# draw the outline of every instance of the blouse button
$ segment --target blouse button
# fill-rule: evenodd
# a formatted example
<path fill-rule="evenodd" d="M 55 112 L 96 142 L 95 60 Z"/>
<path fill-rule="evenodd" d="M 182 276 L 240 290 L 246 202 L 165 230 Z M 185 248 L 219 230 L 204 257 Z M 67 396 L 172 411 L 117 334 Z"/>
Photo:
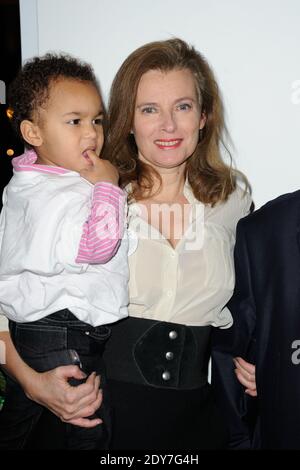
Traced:
<path fill-rule="evenodd" d="M 169 332 L 169 338 L 172 340 L 176 339 L 178 335 L 176 331 L 174 330 L 173 330 Z"/>
<path fill-rule="evenodd" d="M 164 371 L 162 375 L 162 377 L 164 381 L 168 381 L 171 377 L 171 375 L 169 371 Z"/>
<path fill-rule="evenodd" d="M 166 353 L 165 356 L 167 360 L 171 360 L 175 357 L 174 356 L 173 352 L 170 352 L 170 351 Z"/>

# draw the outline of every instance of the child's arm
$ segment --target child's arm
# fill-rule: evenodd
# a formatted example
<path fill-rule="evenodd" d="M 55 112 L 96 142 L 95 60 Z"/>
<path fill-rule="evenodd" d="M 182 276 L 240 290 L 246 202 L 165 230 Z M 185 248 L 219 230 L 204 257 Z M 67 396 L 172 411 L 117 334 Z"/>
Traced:
<path fill-rule="evenodd" d="M 123 235 L 124 219 L 124 214 L 126 198 L 122 190 L 113 184 L 106 182 L 95 183 L 91 211 L 88 220 L 84 223 L 83 231 L 76 260 L 77 263 L 102 264 L 108 262 L 114 255 L 119 247 L 120 241 Z"/>
<path fill-rule="evenodd" d="M 82 171 L 81 176 L 90 182 L 95 185 L 94 189 L 91 212 L 88 219 L 84 225 L 83 231 L 76 260 L 76 263 L 103 264 L 109 261 L 114 255 L 119 247 L 120 241 L 123 235 L 124 223 L 124 213 L 126 201 L 126 197 L 122 190 L 117 186 L 119 177 L 117 170 L 109 161 L 100 159 L 94 152 L 89 151 L 88 154 L 93 164 L 90 168 Z"/>
<path fill-rule="evenodd" d="M 93 427 L 99 424 L 100 420 L 96 419 L 91 420 L 84 417 L 91 416 L 101 404 L 102 398 L 102 392 L 99 390 L 100 378 L 93 374 L 90 375 L 85 383 L 75 387 L 69 385 L 68 380 L 71 376 L 81 380 L 86 375 L 76 366 L 64 366 L 42 373 L 38 373 L 31 368 L 21 359 L 12 342 L 8 331 L 0 331 L 0 341 L 6 346 L 0 349 L 5 353 L 0 362 L 4 362 L 1 366 L 5 372 L 18 381 L 22 387 L 28 398 L 46 407 L 63 421 L 83 427 Z"/>

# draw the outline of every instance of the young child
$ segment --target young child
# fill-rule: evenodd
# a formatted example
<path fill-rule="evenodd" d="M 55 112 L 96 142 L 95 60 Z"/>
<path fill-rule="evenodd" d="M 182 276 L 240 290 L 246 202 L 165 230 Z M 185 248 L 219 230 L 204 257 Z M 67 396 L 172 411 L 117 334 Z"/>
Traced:
<path fill-rule="evenodd" d="M 105 326 L 127 315 L 128 251 L 127 237 L 123 237 L 124 217 L 126 198 L 118 186 L 118 171 L 108 162 L 99 158 L 104 139 L 105 112 L 96 78 L 90 66 L 66 55 L 47 54 L 43 57 L 33 59 L 24 66 L 10 90 L 10 104 L 13 110 L 13 125 L 29 150 L 19 157 L 13 159 L 14 174 L 4 191 L 0 227 L 0 308 L 8 318 L 12 338 L 16 348 L 25 362 L 37 371 L 42 372 L 61 365 L 78 364 L 86 374 L 100 373 L 104 400 L 96 413 L 100 423 L 96 427 L 86 428 L 66 424 L 65 444 L 67 449 L 107 449 L 111 430 L 110 413 L 106 401 L 105 381 L 102 353 L 111 329 Z M 0 449 L 23 448 L 32 430 L 40 418 L 43 407 L 30 400 L 16 382 L 7 376 L 7 396 L 0 417 Z M 72 385 L 78 384 L 79 380 L 73 379 Z"/>

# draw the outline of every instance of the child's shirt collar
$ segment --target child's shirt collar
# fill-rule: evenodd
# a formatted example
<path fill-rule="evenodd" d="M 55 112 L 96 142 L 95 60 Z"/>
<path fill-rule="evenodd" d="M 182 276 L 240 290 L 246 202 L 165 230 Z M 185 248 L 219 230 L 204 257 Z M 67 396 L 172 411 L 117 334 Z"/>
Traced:
<path fill-rule="evenodd" d="M 12 158 L 12 164 L 15 171 L 37 171 L 42 173 L 53 174 L 64 174 L 71 171 L 61 167 L 48 165 L 36 164 L 35 163 L 38 157 L 34 150 L 27 150 L 25 153 L 18 157 Z"/>

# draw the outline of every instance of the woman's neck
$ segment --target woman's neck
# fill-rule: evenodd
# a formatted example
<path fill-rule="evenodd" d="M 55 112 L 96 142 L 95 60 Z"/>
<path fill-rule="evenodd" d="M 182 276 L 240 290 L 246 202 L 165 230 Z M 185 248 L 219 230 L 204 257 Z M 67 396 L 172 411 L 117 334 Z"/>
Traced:
<path fill-rule="evenodd" d="M 155 180 L 152 192 L 153 196 L 148 197 L 152 202 L 163 203 L 173 203 L 182 197 L 185 180 L 185 167 L 178 167 L 173 169 L 161 170 L 159 172 L 161 179 L 161 186 Z"/>

